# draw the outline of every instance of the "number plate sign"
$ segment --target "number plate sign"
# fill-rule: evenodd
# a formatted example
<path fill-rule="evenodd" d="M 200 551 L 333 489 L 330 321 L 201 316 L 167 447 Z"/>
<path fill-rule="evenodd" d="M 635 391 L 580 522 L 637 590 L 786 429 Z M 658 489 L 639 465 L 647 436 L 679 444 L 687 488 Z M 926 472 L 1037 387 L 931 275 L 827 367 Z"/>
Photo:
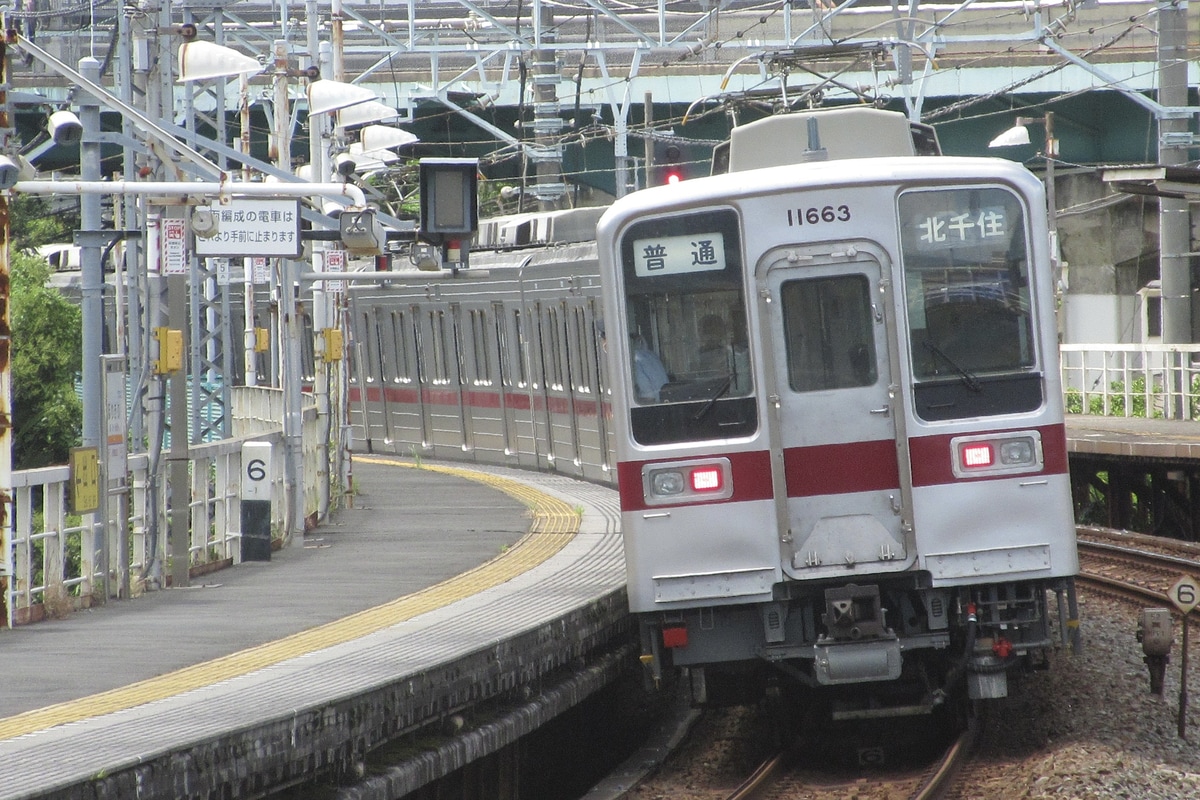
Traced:
<path fill-rule="evenodd" d="M 1171 588 L 1168 592 L 1169 597 L 1178 610 L 1185 615 L 1189 614 L 1200 602 L 1200 584 L 1194 579 L 1189 576 L 1184 576 L 1175 584 Z"/>

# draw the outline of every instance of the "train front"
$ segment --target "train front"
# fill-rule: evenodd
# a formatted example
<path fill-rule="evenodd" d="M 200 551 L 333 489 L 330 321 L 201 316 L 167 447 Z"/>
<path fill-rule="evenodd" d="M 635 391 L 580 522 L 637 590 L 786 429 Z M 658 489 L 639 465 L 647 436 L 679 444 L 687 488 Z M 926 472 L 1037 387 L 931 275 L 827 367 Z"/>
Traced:
<path fill-rule="evenodd" d="M 1012 668 L 1039 666 L 1075 625 L 1073 577 L 1077 568 L 1056 345 L 1053 293 L 1040 183 L 1020 166 L 988 159 L 878 158 L 856 160 L 852 171 L 832 161 L 745 172 L 635 193 L 615 204 L 599 225 L 599 250 L 630 607 L 641 621 L 643 662 L 656 681 L 674 667 L 687 667 L 695 701 L 712 705 L 755 701 L 771 686 L 828 699 L 833 714 L 848 718 L 926 713 L 964 685 L 973 698 L 1002 697 Z"/>

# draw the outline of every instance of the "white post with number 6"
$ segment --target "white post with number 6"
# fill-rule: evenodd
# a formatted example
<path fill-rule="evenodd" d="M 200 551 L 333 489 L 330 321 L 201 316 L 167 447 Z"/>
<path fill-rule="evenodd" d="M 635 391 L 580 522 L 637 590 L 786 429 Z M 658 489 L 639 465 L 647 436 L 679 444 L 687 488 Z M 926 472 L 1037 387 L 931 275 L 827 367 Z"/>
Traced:
<path fill-rule="evenodd" d="M 1182 627 L 1181 683 L 1178 722 L 1178 737 L 1186 740 L 1186 718 L 1188 702 L 1189 654 L 1190 645 L 1188 616 L 1200 603 L 1200 584 L 1189 575 L 1184 575 L 1169 589 L 1168 596 L 1183 616 Z"/>
<path fill-rule="evenodd" d="M 274 472 L 272 462 L 272 444 L 264 442 L 246 442 L 242 447 L 241 494 L 241 524 L 242 530 L 241 561 L 269 561 L 271 557 L 271 509 L 272 483 Z"/>

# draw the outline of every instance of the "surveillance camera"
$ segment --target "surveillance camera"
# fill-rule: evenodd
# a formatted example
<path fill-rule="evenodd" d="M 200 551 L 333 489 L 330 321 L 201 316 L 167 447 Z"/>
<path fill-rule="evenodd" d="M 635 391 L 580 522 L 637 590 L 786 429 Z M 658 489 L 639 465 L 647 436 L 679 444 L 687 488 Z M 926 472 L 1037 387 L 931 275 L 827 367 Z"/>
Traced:
<path fill-rule="evenodd" d="M 348 177 L 354 173 L 357 167 L 354 157 L 347 153 L 338 154 L 334 159 L 334 165 L 336 173 L 344 178 Z"/>
<path fill-rule="evenodd" d="M 21 169 L 17 162 L 7 156 L 0 155 L 0 190 L 7 190 L 12 188 L 20 179 Z"/>
<path fill-rule="evenodd" d="M 50 115 L 48 119 L 48 130 L 55 143 L 59 145 L 74 145 L 79 143 L 83 136 L 83 127 L 78 117 L 73 113 L 67 110 L 60 110 Z"/>

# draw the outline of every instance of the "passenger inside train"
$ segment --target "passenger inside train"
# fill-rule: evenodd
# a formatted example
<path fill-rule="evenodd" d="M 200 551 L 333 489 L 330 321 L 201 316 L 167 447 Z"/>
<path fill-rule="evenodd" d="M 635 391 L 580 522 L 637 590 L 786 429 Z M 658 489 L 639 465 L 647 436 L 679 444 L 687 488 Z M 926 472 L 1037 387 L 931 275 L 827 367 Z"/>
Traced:
<path fill-rule="evenodd" d="M 669 380 L 668 372 L 657 354 L 649 348 L 644 339 L 637 331 L 633 329 L 630 333 L 630 345 L 632 354 L 635 395 L 639 401 L 650 402 L 658 402 L 660 398 L 660 390 Z"/>

